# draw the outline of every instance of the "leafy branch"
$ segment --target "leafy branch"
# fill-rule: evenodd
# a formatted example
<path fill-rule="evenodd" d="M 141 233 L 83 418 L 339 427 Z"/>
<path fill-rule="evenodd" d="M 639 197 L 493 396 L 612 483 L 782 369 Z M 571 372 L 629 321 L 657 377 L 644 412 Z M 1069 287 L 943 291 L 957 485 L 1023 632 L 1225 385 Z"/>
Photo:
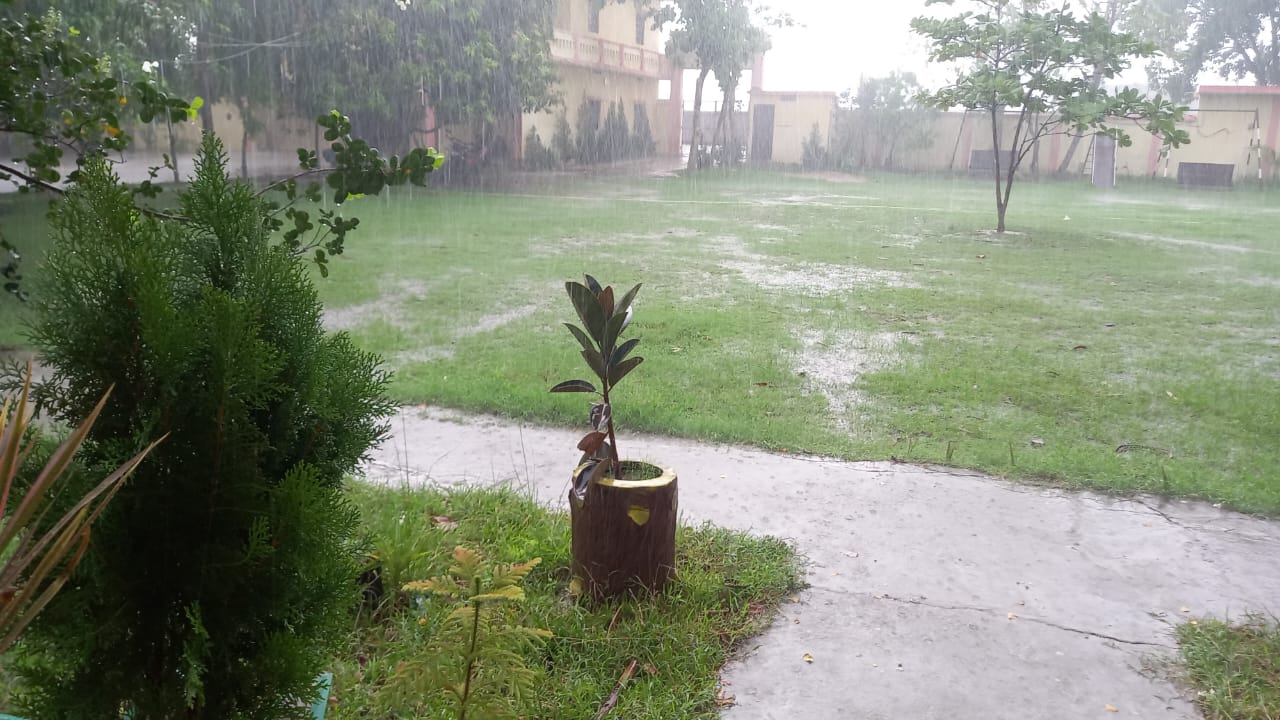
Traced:
<path fill-rule="evenodd" d="M 515 621 L 512 609 L 526 598 L 521 582 L 541 562 L 541 558 L 518 564 L 494 564 L 478 551 L 459 546 L 452 552 L 454 563 L 445 575 L 404 585 L 403 591 L 456 603 L 457 607 L 447 615 L 434 635 L 435 643 L 427 651 L 427 662 L 405 662 L 397 671 L 395 685 L 421 698 L 424 690 L 442 691 L 453 699 L 457 720 L 477 719 L 516 718 L 518 703 L 532 688 L 536 672 L 525 665 L 519 652 L 552 636 L 549 631 L 527 627 Z"/>
<path fill-rule="evenodd" d="M 551 393 L 594 393 L 602 399 L 593 405 L 590 413 L 591 431 L 577 444 L 584 456 L 575 487 L 608 471 L 616 478 L 621 479 L 621 465 L 616 445 L 611 398 L 611 392 L 622 379 L 643 362 L 644 358 L 630 356 L 640 340 L 635 338 L 620 343 L 622 333 L 631 323 L 634 300 L 642 285 L 638 284 L 617 300 L 612 286 L 604 287 L 592 276 L 585 275 L 586 285 L 571 281 L 566 283 L 567 292 L 583 327 L 564 323 L 582 347 L 581 355 L 600 383 L 600 387 L 586 380 L 567 380 L 551 388 Z"/>

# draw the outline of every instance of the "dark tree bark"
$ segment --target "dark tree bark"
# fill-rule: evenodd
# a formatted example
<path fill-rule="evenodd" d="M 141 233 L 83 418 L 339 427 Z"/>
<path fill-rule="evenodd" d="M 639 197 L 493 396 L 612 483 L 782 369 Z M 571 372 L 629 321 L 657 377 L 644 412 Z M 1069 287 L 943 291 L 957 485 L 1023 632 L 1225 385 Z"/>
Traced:
<path fill-rule="evenodd" d="M 690 155 L 688 166 L 689 172 L 698 169 L 699 162 L 700 124 L 700 115 L 702 103 L 704 86 L 707 77 L 710 72 L 710 67 L 701 69 L 696 83 L 692 121 Z"/>
<path fill-rule="evenodd" d="M 574 580 L 582 594 L 597 600 L 608 599 L 631 593 L 660 592 L 675 570 L 675 535 L 677 520 L 678 489 L 676 475 L 668 470 L 655 480 L 635 482 L 604 481 L 590 483 L 583 499 L 578 499 L 574 491 L 570 491 L 573 569 Z"/>

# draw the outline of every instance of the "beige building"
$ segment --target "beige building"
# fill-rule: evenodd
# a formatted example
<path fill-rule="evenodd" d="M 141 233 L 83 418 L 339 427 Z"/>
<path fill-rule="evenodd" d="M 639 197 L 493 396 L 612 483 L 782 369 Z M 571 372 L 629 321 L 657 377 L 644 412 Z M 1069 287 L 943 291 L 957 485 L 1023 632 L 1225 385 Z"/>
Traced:
<path fill-rule="evenodd" d="M 758 87 L 760 81 L 752 79 L 757 86 L 751 90 L 749 114 L 749 159 L 756 164 L 798 165 L 802 163 L 804 143 L 816 125 L 824 145 L 829 143 L 833 114 L 837 106 L 837 94 L 833 92 L 800 92 L 766 91 Z M 759 62 L 753 77 L 760 77 Z"/>
<path fill-rule="evenodd" d="M 612 102 L 621 101 L 629 126 L 634 128 L 635 120 L 642 107 L 647 116 L 660 154 L 678 156 L 681 104 L 680 69 L 672 66 L 663 53 L 661 36 L 638 11 L 636 3 L 598 3 L 591 0 L 558 0 L 553 43 L 549 51 L 557 67 L 558 89 L 564 105 L 548 112 L 523 114 L 518 130 L 522 157 L 524 137 L 530 127 L 535 127 L 544 145 L 549 145 L 555 132 L 558 116 L 564 112 L 571 127 L 576 130 L 579 112 L 585 99 L 587 111 L 598 114 L 601 125 Z M 661 88 L 670 87 L 666 99 L 659 99 Z"/>

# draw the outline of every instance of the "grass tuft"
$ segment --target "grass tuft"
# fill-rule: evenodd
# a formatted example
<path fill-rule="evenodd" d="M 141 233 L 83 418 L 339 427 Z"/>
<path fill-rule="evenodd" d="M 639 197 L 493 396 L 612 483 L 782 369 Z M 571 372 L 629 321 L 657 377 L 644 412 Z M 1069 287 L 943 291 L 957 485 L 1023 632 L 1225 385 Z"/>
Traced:
<path fill-rule="evenodd" d="M 524 662 L 541 675 L 523 718 L 590 718 L 608 697 L 624 668 L 634 658 L 641 669 L 625 688 L 611 718 L 718 718 L 718 671 L 739 643 L 767 627 L 780 603 L 801 586 L 801 560 L 787 543 L 706 526 L 678 530 L 678 576 L 663 596 L 594 606 L 571 600 L 567 591 L 570 561 L 568 519 L 513 491 L 486 489 L 388 489 L 357 485 L 353 489 L 374 546 L 388 564 L 384 582 L 388 594 L 402 582 L 439 574 L 447 567 L 453 547 L 460 545 L 481 549 L 494 562 L 519 562 L 540 556 L 543 562 L 526 578 L 523 625 L 552 631 L 555 635 Z M 388 600 L 377 620 L 364 619 L 355 630 L 350 649 L 335 661 L 335 719 L 401 717 L 393 692 L 380 692 L 401 662 L 417 660 L 428 634 L 448 609 L 445 605 Z"/>
<path fill-rule="evenodd" d="M 1280 627 L 1274 619 L 1252 618 L 1239 626 L 1216 620 L 1204 620 L 1182 625 L 1178 630 L 1178 636 L 1190 683 L 1197 692 L 1197 701 L 1207 720 L 1273 720 L 1280 717 Z"/>

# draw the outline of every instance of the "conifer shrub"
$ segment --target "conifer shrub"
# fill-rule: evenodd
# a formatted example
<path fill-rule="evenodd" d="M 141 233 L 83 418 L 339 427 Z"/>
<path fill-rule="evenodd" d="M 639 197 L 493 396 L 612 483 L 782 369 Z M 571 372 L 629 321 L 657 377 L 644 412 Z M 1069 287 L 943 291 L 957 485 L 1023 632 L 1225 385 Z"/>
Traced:
<path fill-rule="evenodd" d="M 621 101 L 615 101 L 610 103 L 609 109 L 598 140 L 600 162 L 613 162 L 626 159 L 630 156 L 631 142 L 631 135 Z"/>
<path fill-rule="evenodd" d="M 251 188 L 227 178 L 224 147 L 212 135 L 204 139 L 194 180 L 180 198 L 181 223 L 143 216 L 103 159 L 88 162 L 77 185 L 52 213 L 53 242 L 36 305 L 33 339 L 52 375 L 36 392 L 44 410 L 63 422 L 85 416 L 107 386 L 116 386 L 111 403 L 83 444 L 80 456 L 88 467 L 117 467 L 157 436 L 168 434 L 97 522 L 93 542 L 73 580 L 29 630 L 18 659 L 27 713 L 40 718 L 111 718 L 126 710 L 135 718 L 307 718 L 317 676 L 347 633 L 360 564 L 351 539 L 359 517 L 344 495 L 343 478 L 387 431 L 382 419 L 392 410 L 383 393 L 387 378 L 376 357 L 359 351 L 345 335 L 324 332 L 319 301 L 304 261 L 271 240 L 266 209 Z"/>
<path fill-rule="evenodd" d="M 637 158 L 645 158 L 652 157 L 656 152 L 656 146 L 648 116 L 646 105 L 641 102 L 635 105 L 631 144 L 631 156 Z"/>
<path fill-rule="evenodd" d="M 574 160 L 575 150 L 571 134 L 571 128 L 566 113 L 562 110 L 557 117 L 556 128 L 551 140 L 551 149 L 559 164 L 566 164 Z"/>
<path fill-rule="evenodd" d="M 531 126 L 525 137 L 524 165 L 526 169 L 536 171 L 554 170 L 558 165 L 557 159 L 554 153 L 544 145 L 536 127 Z"/>

